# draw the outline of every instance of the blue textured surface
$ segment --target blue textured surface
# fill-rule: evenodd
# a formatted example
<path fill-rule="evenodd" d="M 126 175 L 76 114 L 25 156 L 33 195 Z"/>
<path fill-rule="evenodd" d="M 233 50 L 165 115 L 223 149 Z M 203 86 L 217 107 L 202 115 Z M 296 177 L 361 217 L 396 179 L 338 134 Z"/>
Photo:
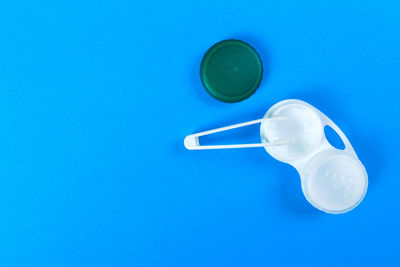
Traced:
<path fill-rule="evenodd" d="M 400 97 L 400 2 L 395 0 L 381 1 L 184 1 L 32 1 L 2 0 L 0 7 L 0 265 L 59 265 L 210 266 L 399 266 L 400 182 L 398 168 Z M 297 98 L 307 101 L 327 114 L 347 135 L 368 171 L 370 185 L 366 197 L 359 207 L 344 215 L 328 215 L 313 209 L 303 197 L 297 172 L 291 167 L 273 159 L 262 149 L 214 151 L 186 151 L 183 146 L 183 136 L 199 131 L 259 118 L 275 103 L 286 98 Z M 199 78 L 199 66 L 203 53 L 214 43 L 227 38 L 242 39 L 255 47 L 262 57 L 266 71 L 259 90 L 247 100 L 234 104 L 219 103 L 203 90 Z M 251 127 L 247 130 L 232 132 L 233 137 L 222 136 L 213 138 L 209 142 L 257 141 L 257 127 Z"/>

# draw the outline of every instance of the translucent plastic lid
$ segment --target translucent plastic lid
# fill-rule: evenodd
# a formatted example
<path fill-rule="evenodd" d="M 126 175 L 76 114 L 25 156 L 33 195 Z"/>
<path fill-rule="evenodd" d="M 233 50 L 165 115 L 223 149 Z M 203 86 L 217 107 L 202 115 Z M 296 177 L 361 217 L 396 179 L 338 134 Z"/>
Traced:
<path fill-rule="evenodd" d="M 367 182 L 365 169 L 359 161 L 349 156 L 345 153 L 340 151 L 331 151 L 328 153 L 322 153 L 312 160 L 308 165 L 305 171 L 302 184 L 303 191 L 309 202 L 321 210 L 331 213 L 342 213 L 352 209 L 362 200 L 366 192 L 367 186 Z"/>

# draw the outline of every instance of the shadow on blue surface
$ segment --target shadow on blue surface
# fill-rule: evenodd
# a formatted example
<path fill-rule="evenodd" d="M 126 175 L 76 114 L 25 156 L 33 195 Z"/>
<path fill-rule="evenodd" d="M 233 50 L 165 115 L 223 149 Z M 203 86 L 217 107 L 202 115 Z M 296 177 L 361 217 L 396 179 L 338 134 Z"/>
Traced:
<path fill-rule="evenodd" d="M 289 217 L 294 217 L 309 220 L 316 216 L 320 216 L 324 214 L 311 206 L 305 198 L 302 192 L 300 176 L 297 172 L 291 165 L 285 164 L 285 166 L 280 167 L 281 172 L 280 175 L 280 186 L 281 198 L 279 203 L 282 203 L 283 208 L 288 210 Z"/>

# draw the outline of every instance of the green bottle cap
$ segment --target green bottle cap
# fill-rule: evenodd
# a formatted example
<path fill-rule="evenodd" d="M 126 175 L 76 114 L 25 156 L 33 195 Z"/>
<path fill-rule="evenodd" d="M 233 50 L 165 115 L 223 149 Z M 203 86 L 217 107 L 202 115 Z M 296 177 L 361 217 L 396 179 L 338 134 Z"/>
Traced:
<path fill-rule="evenodd" d="M 202 82 L 207 91 L 214 97 L 219 100 L 226 102 L 237 102 L 246 99 L 256 91 L 261 81 L 263 73 L 263 69 L 261 60 L 258 54 L 253 47 L 243 41 L 230 39 L 222 41 L 216 44 L 209 49 L 204 56 L 201 65 L 200 73 Z"/>

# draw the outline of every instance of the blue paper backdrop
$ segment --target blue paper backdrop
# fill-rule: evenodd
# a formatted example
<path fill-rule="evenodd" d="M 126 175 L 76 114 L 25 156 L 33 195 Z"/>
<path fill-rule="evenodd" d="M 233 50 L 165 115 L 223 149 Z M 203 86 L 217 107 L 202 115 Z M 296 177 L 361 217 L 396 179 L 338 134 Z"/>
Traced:
<path fill-rule="evenodd" d="M 3 0 L 0 4 L 0 265 L 5 266 L 283 266 L 399 266 L 400 212 L 399 143 L 400 87 L 400 2 L 396 0 L 378 1 L 264 1 L 210 1 L 35 1 Z M 259 118 L 275 103 L 286 98 L 301 98 L 320 109 L 339 125 L 350 140 L 369 173 L 369 187 L 366 197 L 359 207 L 344 215 L 327 215 L 311 207 L 303 197 L 297 172 L 291 167 L 273 159 L 262 149 L 211 151 L 186 151 L 182 144 L 186 134 Z M 244 40 L 256 48 L 263 60 L 265 71 L 263 80 L 257 92 L 247 100 L 234 104 L 219 103 L 204 91 L 199 80 L 199 66 L 203 53 L 214 43 L 230 37 Z M 209 143 L 250 142 L 259 140 L 257 126 L 208 139 Z"/>

